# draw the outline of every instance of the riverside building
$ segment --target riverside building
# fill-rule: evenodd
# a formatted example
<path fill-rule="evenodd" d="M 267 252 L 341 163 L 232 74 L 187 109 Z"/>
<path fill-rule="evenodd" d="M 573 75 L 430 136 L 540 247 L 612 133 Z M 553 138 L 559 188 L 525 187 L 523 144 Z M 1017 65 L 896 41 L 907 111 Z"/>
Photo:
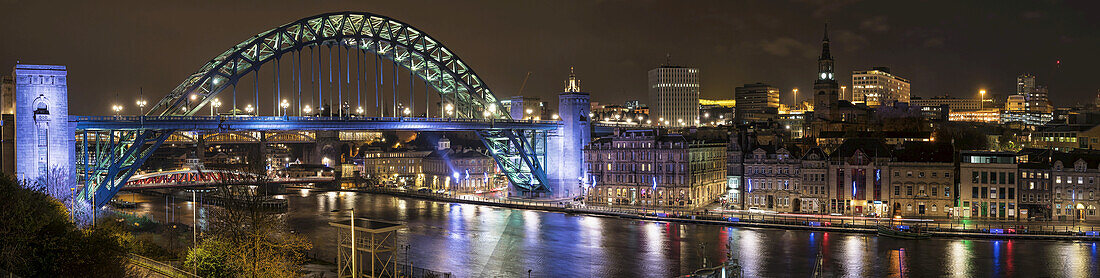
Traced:
<path fill-rule="evenodd" d="M 586 175 L 585 183 L 586 204 L 639 207 L 645 208 L 697 209 L 714 202 L 726 192 L 727 184 L 726 166 L 727 144 L 696 140 L 677 134 L 665 134 L 659 129 L 618 131 L 615 135 L 593 140 L 584 150 Z"/>

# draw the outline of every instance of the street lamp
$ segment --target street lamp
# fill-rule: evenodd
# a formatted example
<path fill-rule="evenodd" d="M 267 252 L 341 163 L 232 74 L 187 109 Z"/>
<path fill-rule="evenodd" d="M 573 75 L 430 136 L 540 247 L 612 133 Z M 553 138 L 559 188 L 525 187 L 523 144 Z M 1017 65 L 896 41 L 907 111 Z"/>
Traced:
<path fill-rule="evenodd" d="M 211 116 L 214 116 L 215 114 L 216 109 L 221 106 L 221 103 L 219 99 L 216 98 L 211 101 Z"/>
<path fill-rule="evenodd" d="M 247 113 L 251 114 L 255 109 L 251 104 L 248 104 L 244 109 L 246 113 Z"/>
<path fill-rule="evenodd" d="M 794 88 L 793 91 L 793 103 L 797 104 L 798 100 L 797 101 L 798 88 Z"/>
<path fill-rule="evenodd" d="M 143 109 L 147 104 L 147 101 L 143 99 L 140 99 L 136 101 L 136 104 L 139 108 L 139 115 L 143 115 L 144 114 Z"/>
<path fill-rule="evenodd" d="M 356 254 L 358 251 L 356 242 L 355 237 L 356 232 L 355 229 L 355 211 L 353 207 L 349 209 L 340 209 L 332 210 L 333 213 L 344 211 L 351 211 L 350 233 L 351 231 L 351 242 L 350 246 L 352 250 L 351 255 L 351 259 L 352 273 L 353 277 L 358 277 L 357 261 Z"/>
<path fill-rule="evenodd" d="M 981 89 L 980 91 L 979 89 L 980 97 L 980 109 L 984 109 L 984 95 L 986 94 L 986 90 L 985 89 Z"/>
<path fill-rule="evenodd" d="M 454 106 L 451 104 L 449 103 L 445 106 L 446 114 L 448 117 L 452 115 L 453 114 Z"/>
<path fill-rule="evenodd" d="M 286 115 L 286 110 L 289 106 L 290 105 L 287 99 L 283 98 L 280 104 L 281 112 L 282 112 L 285 117 Z"/>
<path fill-rule="evenodd" d="M 303 108 L 303 112 L 307 114 L 307 115 L 311 114 L 313 110 L 312 109 L 310 105 L 305 105 Z"/>
<path fill-rule="evenodd" d="M 558 114 L 554 114 L 550 117 L 554 120 L 558 120 L 559 118 Z"/>
<path fill-rule="evenodd" d="M 115 113 L 115 117 L 120 116 L 120 112 L 123 110 L 123 106 L 119 105 L 112 105 L 112 109 Z"/>
<path fill-rule="evenodd" d="M 410 115 L 411 111 L 408 107 L 407 107 L 403 109 L 403 113 L 406 117 Z"/>
<path fill-rule="evenodd" d="M 364 112 L 364 110 L 362 106 L 358 106 L 356 110 L 357 114 L 361 116 Z"/>

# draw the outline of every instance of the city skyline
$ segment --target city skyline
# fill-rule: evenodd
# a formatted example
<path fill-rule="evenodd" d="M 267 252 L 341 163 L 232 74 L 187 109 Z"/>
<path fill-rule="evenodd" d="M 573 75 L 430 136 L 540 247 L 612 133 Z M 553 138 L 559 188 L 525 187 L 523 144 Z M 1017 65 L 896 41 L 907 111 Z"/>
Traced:
<path fill-rule="evenodd" d="M 502 99 L 515 95 L 529 70 L 532 74 L 524 94 L 552 101 L 572 65 L 595 101 L 605 104 L 645 98 L 646 72 L 671 57 L 672 63 L 701 69 L 702 98 L 731 99 L 735 86 L 762 81 L 780 88 L 783 103 L 791 103 L 791 88 L 810 89 L 821 26 L 830 23 L 840 85 L 849 86 L 851 71 L 885 65 L 913 82 L 913 97 L 930 97 L 948 93 L 955 97 L 973 97 L 980 88 L 1005 97 L 1015 91 L 1015 76 L 1029 72 L 1050 89 L 1050 98 L 1058 107 L 1091 102 L 1098 88 L 1090 78 L 1087 66 L 1096 62 L 1088 51 L 1097 47 L 1098 38 L 1089 32 L 1098 25 L 1083 16 L 1095 7 L 1079 1 L 1030 6 L 1021 4 L 986 7 L 976 4 L 927 5 L 892 7 L 890 3 L 797 1 L 790 3 L 719 3 L 681 4 L 658 2 L 626 7 L 610 2 L 507 5 L 492 10 L 437 2 L 424 9 L 402 9 L 395 3 L 327 3 L 284 9 L 290 4 L 248 12 L 241 4 L 203 4 L 163 8 L 124 3 L 108 6 L 73 4 L 51 9 L 38 3 L 9 2 L 19 14 L 4 14 L 12 22 L 36 22 L 32 24 L 3 24 L 12 39 L 0 49 L 0 62 L 67 64 L 74 74 L 70 83 L 75 101 L 89 104 L 73 108 L 74 114 L 104 115 L 113 104 L 126 104 L 124 113 L 133 114 L 139 86 L 148 100 L 157 100 L 201 65 L 195 64 L 254 34 L 308 14 L 336 10 L 365 10 L 386 14 L 435 34 L 463 55 Z M 55 30 L 69 30 L 69 40 L 82 44 L 78 49 L 58 42 Z M 188 19 L 233 14 L 236 24 Z M 1019 33 L 1031 34 L 1035 39 L 1018 40 Z M 118 94 L 118 99 L 92 97 Z M 176 58 L 153 59 L 168 54 Z M 465 14 L 480 15 L 471 21 Z M 651 20 L 678 17 L 684 20 Z"/>

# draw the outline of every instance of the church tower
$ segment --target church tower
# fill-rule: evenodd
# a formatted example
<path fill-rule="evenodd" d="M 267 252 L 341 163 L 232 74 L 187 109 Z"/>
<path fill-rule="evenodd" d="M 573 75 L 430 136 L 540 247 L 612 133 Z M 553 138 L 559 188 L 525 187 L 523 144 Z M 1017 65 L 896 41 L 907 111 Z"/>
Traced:
<path fill-rule="evenodd" d="M 830 44 L 826 23 L 824 35 L 822 42 L 822 52 L 818 62 L 818 69 L 817 78 L 814 84 L 814 114 L 816 118 L 831 120 L 835 120 L 838 116 L 837 104 L 839 97 L 839 86 L 834 75 L 834 61 L 830 52 Z"/>

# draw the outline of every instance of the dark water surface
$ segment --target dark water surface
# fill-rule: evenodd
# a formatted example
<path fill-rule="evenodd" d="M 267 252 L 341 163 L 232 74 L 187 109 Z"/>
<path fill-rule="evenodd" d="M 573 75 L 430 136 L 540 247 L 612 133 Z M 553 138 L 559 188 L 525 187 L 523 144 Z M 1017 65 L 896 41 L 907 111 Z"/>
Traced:
<path fill-rule="evenodd" d="M 309 237 L 314 245 L 313 253 L 330 261 L 335 257 L 334 230 L 327 223 L 333 219 L 347 219 L 348 213 L 330 213 L 335 209 L 355 208 L 358 217 L 392 220 L 407 223 L 408 229 L 399 232 L 399 245 L 410 244 L 409 257 L 415 266 L 454 274 L 458 277 L 525 277 L 530 268 L 533 277 L 672 277 L 688 273 L 701 267 L 705 258 L 709 267 L 725 260 L 729 242 L 747 277 L 809 277 L 820 258 L 825 276 L 860 277 L 1093 277 L 1100 276 L 1100 256 L 1097 242 L 1032 240 L 987 240 L 944 238 L 915 241 L 836 232 L 817 232 L 654 222 L 605 217 L 509 209 L 475 205 L 442 203 L 362 193 L 317 192 L 290 190 L 287 218 L 292 229 Z M 173 216 L 177 222 L 191 223 L 193 205 L 189 202 L 144 196 L 124 197 L 142 201 L 138 209 L 159 219 Z M 174 213 L 166 213 L 165 202 L 175 203 Z M 404 248 L 400 248 L 399 257 L 404 260 Z"/>

